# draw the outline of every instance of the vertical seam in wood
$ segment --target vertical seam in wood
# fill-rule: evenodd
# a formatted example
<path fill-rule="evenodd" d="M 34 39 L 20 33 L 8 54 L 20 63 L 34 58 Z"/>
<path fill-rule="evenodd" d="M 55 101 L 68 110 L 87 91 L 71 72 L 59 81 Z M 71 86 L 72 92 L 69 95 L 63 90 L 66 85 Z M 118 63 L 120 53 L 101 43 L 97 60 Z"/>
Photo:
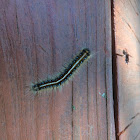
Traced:
<path fill-rule="evenodd" d="M 89 94 L 88 96 L 89 92 L 88 94 L 88 61 L 87 64 L 87 127 L 88 135 L 87 136 L 89 140 L 89 113 L 88 115 L 89 111 L 89 102 L 88 98 Z M 87 48 L 87 40 L 88 36 L 87 38 L 88 35 L 87 30 L 88 32 L 87 21 L 87 12 L 86 14 L 87 10 L 86 12 L 87 5 L 86 0 L 84 0 L 85 6 L 85 25 L 86 29 L 84 30 L 86 31 L 85 34 L 85 38 L 86 42 L 85 43 Z"/>
<path fill-rule="evenodd" d="M 96 56 L 96 93 L 95 94 L 96 94 L 97 137 L 98 136 L 98 140 L 99 140 L 99 135 L 98 135 L 99 133 L 98 132 L 99 132 L 99 126 L 98 126 L 98 104 L 97 104 L 97 56 Z M 97 52 L 97 15 L 96 15 L 96 52 Z M 97 11 L 97 8 L 96 8 L 96 11 Z M 96 4 L 97 5 L 97 4 Z M 96 13 L 97 14 L 97 13 Z"/>
<path fill-rule="evenodd" d="M 72 128 L 72 140 L 73 140 L 73 135 L 74 137 L 73 132 L 73 106 L 74 108 L 73 103 L 73 80 L 72 83 L 72 123 L 71 121 Z"/>
<path fill-rule="evenodd" d="M 5 109 L 5 101 L 2 103 L 4 107 L 3 106 L 3 111 L 5 124 L 5 128 L 8 133 L 7 124 L 7 119 Z M 8 134 L 6 132 L 6 140 L 8 140 Z"/>
<path fill-rule="evenodd" d="M 114 15 L 114 1 L 115 0 L 111 1 L 111 24 L 112 30 L 111 28 L 112 36 L 112 66 L 113 80 L 112 78 L 113 82 L 113 92 L 114 108 L 114 114 L 115 126 L 116 140 L 119 140 L 119 138 L 117 134 L 119 131 L 119 123 L 118 116 L 119 118 L 118 114 L 119 116 L 118 107 L 118 90 L 117 75 L 117 66 L 116 55 L 115 40 L 115 33 L 114 29 L 115 30 Z"/>
<path fill-rule="evenodd" d="M 88 125 L 88 140 L 89 140 L 89 96 L 88 83 L 88 61 L 87 63 L 87 119 L 88 123 L 87 121 Z"/>
<path fill-rule="evenodd" d="M 105 87 L 106 101 L 106 120 L 107 134 L 107 140 L 108 138 L 108 114 L 107 110 L 108 112 L 107 107 L 108 109 L 107 100 L 107 85 L 106 72 L 107 72 L 106 69 L 107 68 L 106 65 L 107 64 L 106 61 L 106 46 L 107 48 L 106 43 L 106 28 L 105 28 L 104 27 L 105 41 L 105 58 L 104 62 L 105 74 L 104 72 L 105 76 Z M 105 8 L 107 7 L 104 7 L 104 15 L 105 13 L 104 22 L 104 26 L 106 27 L 106 10 Z M 106 0 L 105 2 L 104 0 L 104 6 L 105 4 Z"/>

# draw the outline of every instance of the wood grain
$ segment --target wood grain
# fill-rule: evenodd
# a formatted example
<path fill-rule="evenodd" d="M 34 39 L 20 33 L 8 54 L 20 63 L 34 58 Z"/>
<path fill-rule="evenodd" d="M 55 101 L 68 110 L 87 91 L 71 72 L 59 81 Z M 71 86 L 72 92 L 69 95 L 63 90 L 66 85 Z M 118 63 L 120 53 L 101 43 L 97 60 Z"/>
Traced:
<path fill-rule="evenodd" d="M 139 105 L 140 98 L 139 93 L 140 95 L 140 53 L 139 55 L 140 49 L 140 32 L 139 28 L 140 22 L 140 1 L 138 0 L 116 0 L 114 4 L 115 18 L 115 31 L 116 53 L 119 54 L 123 54 L 123 50 L 125 50 L 126 49 L 129 55 L 129 61 L 128 66 L 125 62 L 125 57 L 122 57 L 117 55 L 117 62 L 118 84 L 118 123 L 119 127 L 118 134 L 120 140 L 139 140 L 140 138 L 140 118 L 139 114 L 140 110 L 140 103 Z"/>
<path fill-rule="evenodd" d="M 111 10 L 110 1 L 86 0 L 68 0 L 43 0 L 41 1 L 25 0 L 20 1 L 16 0 L 1 0 L 0 3 L 0 84 L 0 138 L 3 140 L 82 140 L 115 140 L 114 120 L 112 82 L 112 68 L 111 35 Z M 61 88 L 56 89 L 44 90 L 36 94 L 29 90 L 31 83 L 51 77 L 61 71 L 65 63 L 69 63 L 74 56 L 83 48 L 88 47 L 91 50 L 92 56 L 90 60 L 82 66 L 72 79 Z M 107 97 L 103 96 L 103 92 Z"/>

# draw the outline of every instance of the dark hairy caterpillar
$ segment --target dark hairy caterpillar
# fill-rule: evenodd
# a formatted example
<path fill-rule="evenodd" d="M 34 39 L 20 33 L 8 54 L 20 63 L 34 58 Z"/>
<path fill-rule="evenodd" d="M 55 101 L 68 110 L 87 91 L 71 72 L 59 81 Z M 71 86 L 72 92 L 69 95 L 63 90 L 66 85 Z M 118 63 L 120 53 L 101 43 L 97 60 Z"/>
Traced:
<path fill-rule="evenodd" d="M 31 87 L 33 91 L 38 91 L 42 89 L 53 87 L 55 87 L 59 86 L 63 83 L 70 77 L 71 77 L 75 70 L 90 56 L 90 50 L 86 48 L 82 50 L 72 61 L 68 66 L 60 75 L 53 79 L 47 80 L 45 80 L 41 82 L 35 83 L 37 84 L 32 85 L 32 87 Z"/>

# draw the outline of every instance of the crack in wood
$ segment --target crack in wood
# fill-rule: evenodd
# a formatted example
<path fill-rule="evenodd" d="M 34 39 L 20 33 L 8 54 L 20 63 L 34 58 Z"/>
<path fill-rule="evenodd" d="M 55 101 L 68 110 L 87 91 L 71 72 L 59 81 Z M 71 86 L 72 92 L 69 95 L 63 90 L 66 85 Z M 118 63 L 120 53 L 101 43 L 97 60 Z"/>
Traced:
<path fill-rule="evenodd" d="M 136 139 L 140 134 L 140 130 L 134 139 L 135 140 L 136 140 Z"/>
<path fill-rule="evenodd" d="M 131 118 L 131 120 L 135 119 L 136 117 L 140 115 L 140 113 L 137 113 L 136 115 Z"/>
<path fill-rule="evenodd" d="M 117 11 L 120 16 L 121 19 L 123 19 L 121 20 L 125 22 L 131 31 L 134 35 L 140 45 L 140 40 L 133 29 L 132 28 L 130 24 L 122 17 L 118 10 L 115 9 L 116 13 Z"/>
<path fill-rule="evenodd" d="M 129 1 L 131 5 L 134 10 L 134 11 L 138 17 L 139 14 L 136 10 L 134 6 L 131 1 L 132 0 L 129 0 Z"/>
<path fill-rule="evenodd" d="M 132 124 L 134 122 L 131 122 L 131 123 L 127 125 L 124 129 L 125 130 L 123 130 L 117 134 L 119 136 L 123 134 Z"/>

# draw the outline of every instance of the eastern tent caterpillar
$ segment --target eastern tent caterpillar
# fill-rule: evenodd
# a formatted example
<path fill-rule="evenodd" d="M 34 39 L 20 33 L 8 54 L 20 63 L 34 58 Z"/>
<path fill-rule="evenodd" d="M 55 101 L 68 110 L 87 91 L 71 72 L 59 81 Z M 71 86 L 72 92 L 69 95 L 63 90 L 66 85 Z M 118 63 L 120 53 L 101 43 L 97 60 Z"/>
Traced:
<path fill-rule="evenodd" d="M 60 75 L 53 79 L 48 80 L 36 83 L 37 84 L 32 85 L 32 90 L 34 91 L 38 91 L 42 89 L 53 87 L 55 87 L 59 86 L 63 83 L 70 77 L 71 77 L 75 70 L 90 56 L 90 50 L 86 48 L 82 50 L 79 55 L 76 56 L 73 60 L 68 66 Z"/>

